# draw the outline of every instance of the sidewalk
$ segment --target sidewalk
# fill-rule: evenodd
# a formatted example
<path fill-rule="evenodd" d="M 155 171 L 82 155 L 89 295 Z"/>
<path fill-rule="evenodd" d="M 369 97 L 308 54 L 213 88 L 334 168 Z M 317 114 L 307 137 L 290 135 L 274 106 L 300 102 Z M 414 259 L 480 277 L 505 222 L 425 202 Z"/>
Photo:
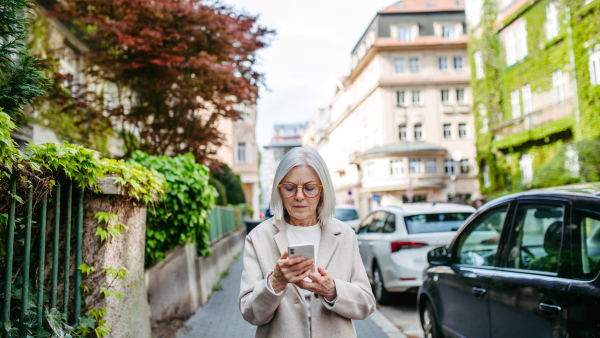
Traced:
<path fill-rule="evenodd" d="M 244 321 L 239 311 L 238 304 L 238 295 L 240 287 L 240 281 L 243 267 L 241 254 L 239 259 L 233 263 L 229 270 L 229 275 L 221 280 L 222 290 L 214 292 L 205 306 L 199 308 L 196 313 L 185 323 L 192 329 L 186 332 L 178 331 L 177 338 L 192 337 L 196 338 L 203 337 L 217 338 L 226 337 L 236 338 L 240 337 L 254 338 L 256 327 Z M 392 325 L 386 320 L 381 320 L 382 315 L 377 312 L 365 320 L 354 322 L 358 338 L 375 338 L 406 337 L 390 331 L 386 324 Z M 378 324 L 386 329 L 387 334 L 378 326 L 374 322 L 370 317 L 374 317 Z"/>

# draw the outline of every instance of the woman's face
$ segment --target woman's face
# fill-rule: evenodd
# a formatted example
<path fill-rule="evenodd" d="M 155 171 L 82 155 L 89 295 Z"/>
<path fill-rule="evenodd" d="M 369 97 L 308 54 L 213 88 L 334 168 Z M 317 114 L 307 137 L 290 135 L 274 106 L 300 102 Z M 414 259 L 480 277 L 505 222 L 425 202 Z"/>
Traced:
<path fill-rule="evenodd" d="M 308 197 L 304 195 L 304 191 L 298 188 L 295 197 L 282 197 L 285 208 L 292 219 L 299 221 L 314 221 L 311 225 L 316 224 L 316 215 L 317 207 L 321 198 L 320 192 L 316 197 Z M 290 170 L 286 176 L 285 175 L 280 184 L 291 183 L 303 188 L 305 184 L 314 184 L 321 185 L 322 183 L 317 174 L 310 166 L 296 166 Z"/>

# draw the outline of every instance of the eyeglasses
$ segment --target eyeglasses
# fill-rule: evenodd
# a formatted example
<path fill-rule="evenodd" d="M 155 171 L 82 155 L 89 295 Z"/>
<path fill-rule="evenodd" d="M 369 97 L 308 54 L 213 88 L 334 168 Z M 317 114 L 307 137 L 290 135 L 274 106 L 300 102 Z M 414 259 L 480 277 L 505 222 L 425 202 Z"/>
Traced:
<path fill-rule="evenodd" d="M 280 189 L 282 196 L 288 198 L 295 197 L 299 189 L 298 188 L 302 189 L 303 193 L 306 197 L 313 198 L 319 195 L 320 191 L 321 191 L 322 185 L 312 184 L 306 184 L 303 186 L 298 186 L 292 183 L 287 183 L 283 184 L 279 184 L 278 187 Z"/>

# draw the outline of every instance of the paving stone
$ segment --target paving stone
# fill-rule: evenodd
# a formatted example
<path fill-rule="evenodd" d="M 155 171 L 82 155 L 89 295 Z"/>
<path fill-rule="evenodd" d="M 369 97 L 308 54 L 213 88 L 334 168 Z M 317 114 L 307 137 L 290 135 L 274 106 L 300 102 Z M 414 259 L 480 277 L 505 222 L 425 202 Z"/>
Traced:
<path fill-rule="evenodd" d="M 243 266 L 242 260 L 240 254 L 240 259 L 233 263 L 229 270 L 229 275 L 221 280 L 222 290 L 213 292 L 209 300 L 205 306 L 199 308 L 197 311 L 186 323 L 192 329 L 187 332 L 180 331 L 177 335 L 178 338 L 184 337 L 205 338 L 254 338 L 257 327 L 250 324 L 244 320 L 239 311 L 238 304 L 238 297 Z M 365 320 L 354 322 L 358 338 L 386 338 L 388 337 L 369 317 Z"/>

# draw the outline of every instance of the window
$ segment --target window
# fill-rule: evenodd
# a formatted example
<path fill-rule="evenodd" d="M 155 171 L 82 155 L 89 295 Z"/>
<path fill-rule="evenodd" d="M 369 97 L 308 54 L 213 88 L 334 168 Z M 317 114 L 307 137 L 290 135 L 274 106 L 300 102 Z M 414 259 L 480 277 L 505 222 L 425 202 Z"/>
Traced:
<path fill-rule="evenodd" d="M 436 174 L 437 172 L 437 163 L 436 159 L 431 158 L 426 160 L 426 173 L 431 174 Z"/>
<path fill-rule="evenodd" d="M 515 90 L 510 93 L 510 94 L 512 116 L 512 118 L 516 118 L 521 116 L 520 109 L 519 94 L 519 90 Z"/>
<path fill-rule="evenodd" d="M 445 174 L 448 175 L 454 175 L 455 171 L 454 161 L 450 159 L 446 159 L 444 162 Z"/>
<path fill-rule="evenodd" d="M 457 71 L 462 71 L 463 69 L 463 57 L 454 57 L 454 69 Z"/>
<path fill-rule="evenodd" d="M 446 57 L 440 57 L 439 60 L 439 70 L 442 72 L 447 72 L 448 70 L 448 58 Z"/>
<path fill-rule="evenodd" d="M 409 61 L 410 67 L 410 71 L 413 72 L 419 72 L 420 66 L 419 58 L 410 58 Z"/>
<path fill-rule="evenodd" d="M 246 161 L 246 143 L 244 142 L 239 142 L 238 145 L 238 162 L 241 163 L 245 163 Z"/>
<path fill-rule="evenodd" d="M 384 225 L 382 229 L 382 233 L 393 233 L 395 230 L 395 223 L 396 225 L 395 215 L 391 214 L 389 214 Z"/>
<path fill-rule="evenodd" d="M 490 267 L 494 266 L 502 229 L 507 215 L 507 207 L 504 206 L 490 211 L 476 219 L 468 225 L 468 228 L 458 240 L 457 260 L 459 264 Z"/>
<path fill-rule="evenodd" d="M 378 211 L 374 213 L 373 221 L 370 224 L 367 229 L 367 232 L 371 233 L 374 232 L 380 232 L 383 227 L 385 224 L 386 219 L 388 215 L 388 213 L 383 211 Z"/>
<path fill-rule="evenodd" d="M 527 35 L 527 25 L 526 21 L 522 20 L 524 21 L 519 22 L 517 26 L 517 59 L 520 60 L 524 59 L 527 55 L 528 54 Z"/>
<path fill-rule="evenodd" d="M 569 144 L 566 148 L 565 155 L 564 167 L 571 177 L 579 177 L 580 173 L 579 154 L 573 144 Z"/>
<path fill-rule="evenodd" d="M 506 60 L 508 66 L 513 65 L 516 61 L 516 42 L 514 32 L 515 31 L 511 29 L 506 32 L 505 37 L 505 46 Z"/>
<path fill-rule="evenodd" d="M 588 64 L 589 67 L 590 79 L 592 86 L 595 86 L 600 84 L 600 45 L 596 45 L 593 52 L 590 56 Z"/>
<path fill-rule="evenodd" d="M 533 176 L 533 167 L 532 169 L 533 161 L 533 156 L 528 154 L 523 154 L 519 162 L 519 165 L 521 173 L 521 183 L 526 184 L 531 183 Z"/>
<path fill-rule="evenodd" d="M 600 214 L 596 211 L 579 209 L 575 209 L 574 216 L 574 226 L 570 226 L 572 233 L 571 237 L 573 246 L 572 262 L 574 278 L 582 280 L 594 280 L 600 271 Z"/>
<path fill-rule="evenodd" d="M 556 101 L 559 103 L 563 103 L 565 99 L 564 86 L 564 82 L 563 73 L 561 69 L 555 71 L 552 75 L 553 83 L 554 91 L 555 89 Z"/>
<path fill-rule="evenodd" d="M 449 104 L 449 90 L 447 89 L 442 89 L 441 92 L 441 99 L 443 104 Z"/>
<path fill-rule="evenodd" d="M 469 160 L 467 159 L 462 159 L 460 162 L 460 166 L 461 174 L 469 174 L 469 169 L 470 171 L 469 164 Z"/>
<path fill-rule="evenodd" d="M 404 164 L 402 160 L 394 160 L 390 162 L 390 167 L 391 175 L 394 176 L 398 176 L 403 173 L 403 164 Z"/>
<path fill-rule="evenodd" d="M 465 103 L 465 90 L 463 89 L 458 89 L 456 90 L 457 102 L 460 103 Z"/>
<path fill-rule="evenodd" d="M 491 187 L 490 173 L 490 169 L 489 166 L 485 165 L 483 171 L 483 179 L 484 187 L 487 188 Z"/>
<path fill-rule="evenodd" d="M 478 104 L 479 114 L 481 118 L 481 127 L 480 132 L 482 133 L 486 133 L 488 130 L 488 124 L 487 111 L 484 104 L 482 103 Z"/>
<path fill-rule="evenodd" d="M 367 169 L 368 177 L 375 177 L 376 175 L 376 163 L 372 162 L 367 165 Z"/>
<path fill-rule="evenodd" d="M 445 39 L 457 39 L 456 28 L 454 25 L 445 25 L 443 26 L 442 27 L 442 37 Z"/>
<path fill-rule="evenodd" d="M 421 173 L 421 159 L 410 159 L 409 165 L 409 169 L 410 173 Z"/>
<path fill-rule="evenodd" d="M 459 138 L 467 138 L 467 125 L 464 123 L 462 123 L 458 125 L 458 132 Z"/>
<path fill-rule="evenodd" d="M 482 51 L 478 51 L 473 54 L 473 55 L 475 66 L 475 74 L 477 79 L 484 79 L 485 75 L 483 65 Z"/>
<path fill-rule="evenodd" d="M 398 27 L 397 30 L 398 40 L 403 41 L 413 41 L 412 34 L 412 27 Z"/>
<path fill-rule="evenodd" d="M 418 124 L 414 126 L 414 135 L 415 141 L 421 141 L 423 138 L 423 129 L 422 125 Z"/>
<path fill-rule="evenodd" d="M 418 90 L 414 91 L 412 91 L 412 101 L 413 105 L 419 105 L 421 104 L 421 100 L 420 91 Z"/>
<path fill-rule="evenodd" d="M 550 40 L 558 36 L 559 32 L 558 12 L 556 2 L 550 2 L 546 7 L 546 31 L 547 39 Z"/>
<path fill-rule="evenodd" d="M 394 59 L 394 65 L 395 73 L 403 73 L 404 71 L 404 59 L 402 58 L 398 58 Z"/>
<path fill-rule="evenodd" d="M 430 214 L 421 214 L 406 216 L 404 218 L 408 234 L 420 234 L 440 232 L 450 232 L 457 231 L 471 214 L 472 213 L 432 213 Z"/>
<path fill-rule="evenodd" d="M 443 135 L 445 139 L 450 139 L 452 137 L 451 128 L 451 124 L 444 124 L 443 127 Z"/>
<path fill-rule="evenodd" d="M 530 85 L 528 84 L 521 88 L 521 92 L 523 104 L 523 114 L 526 115 L 531 113 L 532 111 L 532 98 L 531 94 Z"/>
<path fill-rule="evenodd" d="M 563 206 L 551 205 L 525 204 L 520 204 L 516 214 L 508 248 L 508 253 L 507 268 L 538 271 L 554 273 L 558 272 L 558 262 L 561 249 L 563 228 Z"/>
<path fill-rule="evenodd" d="M 400 106 L 404 106 L 405 104 L 405 92 L 403 91 L 397 91 L 397 105 Z"/>
<path fill-rule="evenodd" d="M 407 129 L 406 125 L 400 125 L 398 129 L 399 133 L 399 137 L 400 141 L 406 141 L 407 139 Z"/>

